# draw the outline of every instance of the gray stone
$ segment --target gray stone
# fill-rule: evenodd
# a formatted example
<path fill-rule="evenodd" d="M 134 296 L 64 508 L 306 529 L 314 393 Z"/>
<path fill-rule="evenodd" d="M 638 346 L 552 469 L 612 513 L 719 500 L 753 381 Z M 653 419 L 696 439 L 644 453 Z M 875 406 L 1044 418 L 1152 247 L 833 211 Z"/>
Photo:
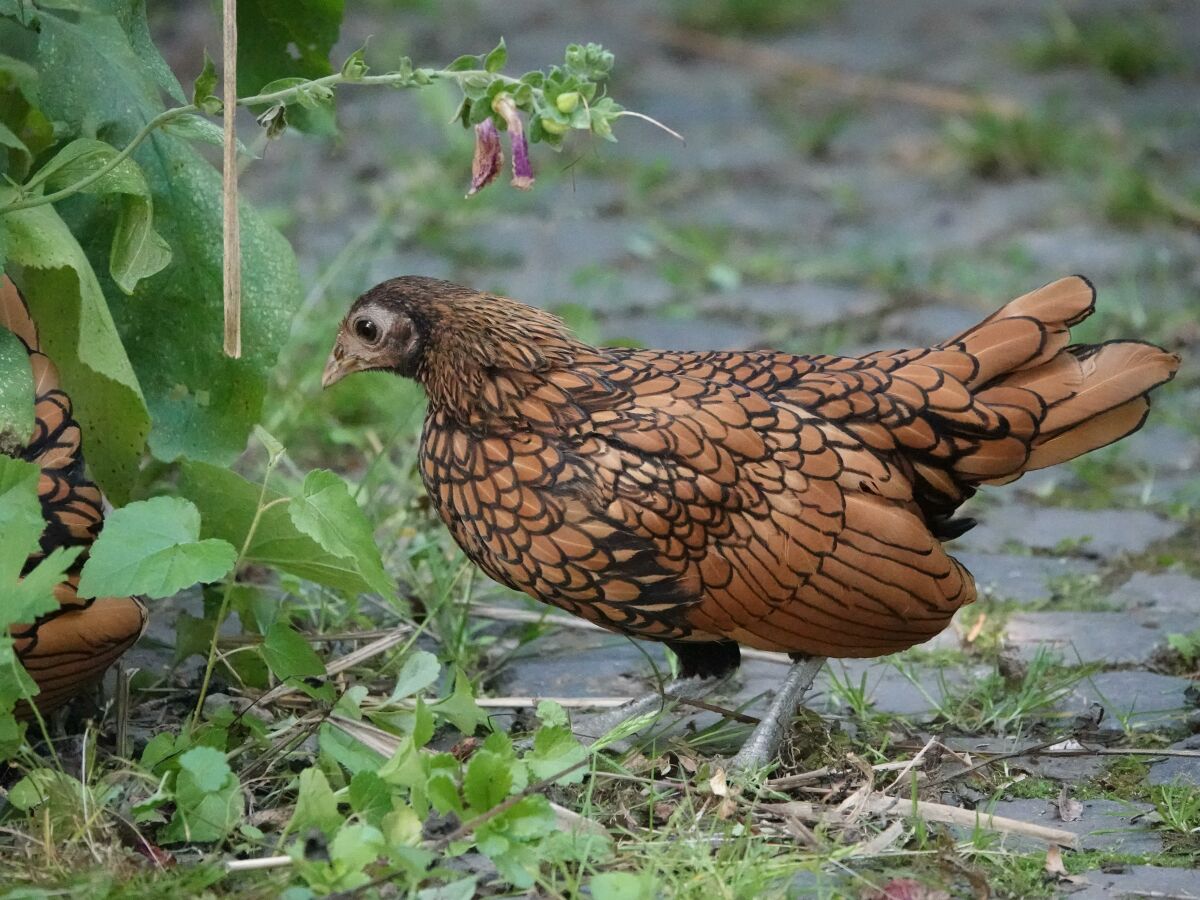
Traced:
<path fill-rule="evenodd" d="M 1071 694 L 1058 704 L 1064 712 L 1079 714 L 1086 712 L 1093 703 L 1100 703 L 1106 710 L 1105 724 L 1111 723 L 1138 730 L 1177 726 L 1187 720 L 1195 705 L 1189 690 L 1195 684 L 1188 679 L 1143 671 L 1128 670 L 1100 672 L 1081 681 L 1075 686 Z"/>
<path fill-rule="evenodd" d="M 894 346 L 919 346 L 946 339 L 961 333 L 979 323 L 987 315 L 973 310 L 947 304 L 933 304 L 898 310 L 888 314 L 882 322 L 883 333 L 881 337 Z"/>
<path fill-rule="evenodd" d="M 1135 610 L 1126 612 L 1043 611 L 1018 613 L 1009 620 L 1006 627 L 1006 639 L 1022 658 L 1030 659 L 1043 649 L 1056 654 L 1067 664 L 1099 662 L 1112 666 L 1144 664 L 1149 661 L 1170 631 L 1177 631 L 1194 622 L 1195 617 L 1182 614 L 1148 617 Z"/>
<path fill-rule="evenodd" d="M 1200 900 L 1200 873 L 1193 869 L 1175 868 L 1141 865 L 1133 865 L 1116 872 L 1096 870 L 1083 873 L 1090 883 L 1084 890 L 1070 895 L 1073 900 L 1119 900 L 1154 897 L 1164 900 Z"/>
<path fill-rule="evenodd" d="M 971 572 L 980 591 L 987 596 L 1024 603 L 1032 603 L 1051 597 L 1053 584 L 1056 579 L 1070 578 L 1074 579 L 1096 577 L 1100 567 L 1089 560 L 1013 554 L 990 554 L 971 552 L 957 552 L 953 555 Z"/>
<path fill-rule="evenodd" d="M 562 629 L 556 633 L 552 642 L 544 641 L 534 645 L 529 655 L 519 655 L 507 662 L 487 693 L 494 695 L 515 696 L 592 697 L 633 697 L 647 690 L 646 676 L 649 672 L 645 655 L 629 641 L 617 636 L 597 632 Z M 645 646 L 659 662 L 661 671 L 667 671 L 661 650 L 652 646 Z"/>
<path fill-rule="evenodd" d="M 1132 820 L 1151 811 L 1153 806 L 1142 803 L 1127 803 L 1101 799 L 1081 801 L 1083 809 L 1080 819 L 1069 822 L 1061 820 L 1056 802 L 1042 799 L 1015 799 L 990 803 L 977 810 L 982 822 L 989 815 L 1011 818 L 1028 823 L 1069 831 L 1079 836 L 1079 850 L 1103 850 L 1110 853 L 1145 854 L 1161 852 L 1163 845 L 1162 839 L 1155 831 Z M 1017 834 L 1004 836 L 1003 846 L 1011 852 L 1028 852 L 1046 848 L 1045 842 Z"/>
<path fill-rule="evenodd" d="M 1114 598 L 1120 598 L 1127 606 L 1168 613 L 1189 614 L 1194 617 L 1200 612 L 1200 580 L 1182 573 L 1157 573 L 1135 572 L 1128 581 L 1113 591 Z M 1187 632 L 1193 629 L 1185 628 Z"/>
<path fill-rule="evenodd" d="M 1200 437 L 1170 426 L 1159 425 L 1145 428 L 1121 444 L 1123 450 L 1122 461 L 1135 465 L 1142 465 L 1160 472 L 1185 472 L 1195 469 L 1200 463 Z"/>
<path fill-rule="evenodd" d="M 749 285 L 724 294 L 713 295 L 700 301 L 700 309 L 704 312 L 720 314 L 734 313 L 740 316 L 794 323 L 802 327 L 814 328 L 873 314 L 885 307 L 888 302 L 886 296 L 876 291 L 840 285 L 815 283 L 807 283 L 780 285 Z"/>
<path fill-rule="evenodd" d="M 989 507 L 983 515 L 981 523 L 955 542 L 952 547 L 984 552 L 1002 551 L 1006 545 L 1020 545 L 1037 550 L 1052 550 L 1065 546 L 1082 555 L 1107 559 L 1122 553 L 1140 553 L 1156 542 L 1171 537 L 1181 529 L 1182 525 L 1150 512 L 1139 510 L 1081 510 L 1065 508 L 1031 507 L 1021 504 Z"/>
<path fill-rule="evenodd" d="M 1200 757 L 1194 756 L 1189 757 L 1173 756 L 1151 764 L 1148 780 L 1152 785 L 1181 783 L 1200 787 Z M 1200 751 L 1200 735 L 1193 735 L 1170 746 L 1170 750 Z"/>

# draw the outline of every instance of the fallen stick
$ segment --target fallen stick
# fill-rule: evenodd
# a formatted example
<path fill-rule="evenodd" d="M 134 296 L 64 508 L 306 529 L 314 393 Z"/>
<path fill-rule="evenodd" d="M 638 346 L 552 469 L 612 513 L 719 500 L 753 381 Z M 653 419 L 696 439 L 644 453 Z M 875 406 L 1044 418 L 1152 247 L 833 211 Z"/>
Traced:
<path fill-rule="evenodd" d="M 1015 118 L 1022 113 L 1021 105 L 1011 97 L 971 92 L 957 88 L 852 72 L 832 65 L 801 60 L 773 48 L 741 39 L 714 35 L 704 31 L 672 25 L 652 19 L 646 23 L 648 30 L 664 43 L 677 50 L 702 55 L 735 65 L 750 67 L 774 76 L 782 75 L 811 82 L 855 98 L 899 102 L 928 108 L 941 112 L 967 114 L 987 110 L 1007 118 Z"/>
<path fill-rule="evenodd" d="M 858 810 L 878 815 L 918 816 L 927 821 L 981 828 L 991 831 L 1019 834 L 1073 849 L 1078 847 L 1078 836 L 1072 832 L 981 812 L 933 802 L 889 797 L 876 792 L 864 798 Z M 829 807 L 806 801 L 791 801 L 777 804 L 762 804 L 761 808 L 782 814 L 795 816 L 813 821 L 820 821 L 829 819 Z"/>

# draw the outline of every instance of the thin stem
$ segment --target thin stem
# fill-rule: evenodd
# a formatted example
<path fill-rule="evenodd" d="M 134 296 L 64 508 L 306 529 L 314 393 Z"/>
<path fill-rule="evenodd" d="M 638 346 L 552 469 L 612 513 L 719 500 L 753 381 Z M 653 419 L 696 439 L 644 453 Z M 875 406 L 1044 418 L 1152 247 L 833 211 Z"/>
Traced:
<path fill-rule="evenodd" d="M 220 605 L 215 622 L 213 637 L 210 646 L 199 695 L 191 719 L 191 731 L 197 727 L 209 686 L 218 651 L 219 629 L 228 612 L 237 571 L 248 552 L 263 514 L 272 507 L 288 501 L 288 497 L 281 497 L 264 504 L 270 477 L 278 461 L 278 457 L 273 457 L 267 464 L 254 516 L 249 527 L 233 569 L 225 584 Z"/>
<path fill-rule="evenodd" d="M 133 153 L 142 142 L 156 129 L 185 114 L 197 112 L 195 105 L 187 105 L 166 110 L 153 118 L 143 126 L 125 147 L 100 168 L 71 185 L 53 193 L 16 201 L 0 208 L 0 215 L 53 203 L 71 196 L 85 189 L 111 172 Z"/>

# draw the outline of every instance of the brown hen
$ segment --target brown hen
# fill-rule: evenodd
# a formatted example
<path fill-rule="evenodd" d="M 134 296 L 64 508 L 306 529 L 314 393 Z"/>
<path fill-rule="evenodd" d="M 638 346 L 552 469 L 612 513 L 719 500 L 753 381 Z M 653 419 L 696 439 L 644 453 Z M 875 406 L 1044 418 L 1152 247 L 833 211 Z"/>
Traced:
<path fill-rule="evenodd" d="M 79 427 L 73 417 L 71 399 L 61 388 L 56 367 L 41 350 L 38 333 L 23 299 L 8 277 L 0 278 L 0 323 L 18 337 L 28 352 L 33 375 L 35 426 L 33 434 L 15 455 L 38 466 L 41 471 L 38 488 L 45 524 L 39 552 L 28 557 L 25 572 L 58 547 L 84 547 L 55 591 L 60 606 L 30 624 L 11 627 L 16 654 L 41 690 L 34 701 L 43 713 L 62 705 L 95 680 L 138 639 L 146 623 L 146 609 L 136 597 L 81 599 L 77 593 L 79 574 L 104 521 L 100 490 L 86 477 Z M 29 716 L 29 709 L 23 704 L 17 706 L 17 716 Z"/>
<path fill-rule="evenodd" d="M 861 357 L 799 356 L 776 352 L 696 352 L 594 348 L 573 337 L 558 318 L 520 303 L 429 278 L 401 277 L 381 284 L 357 299 L 343 323 L 323 378 L 326 387 L 352 371 L 381 369 L 417 379 L 430 399 L 421 444 L 421 473 L 435 508 L 467 555 L 497 581 L 620 633 L 667 643 L 680 657 L 683 676 L 718 675 L 738 666 L 738 644 L 805 657 L 869 657 L 899 651 L 937 635 L 976 593 L 970 573 L 941 546 L 974 524 L 952 513 L 983 484 L 1001 484 L 1108 444 L 1138 429 L 1149 411 L 1148 392 L 1172 378 L 1179 359 L 1157 347 L 1134 341 L 1072 346 L 1068 331 L 1095 307 L 1092 284 L 1076 275 L 1014 300 L 974 328 L 930 348 L 878 352 Z"/>

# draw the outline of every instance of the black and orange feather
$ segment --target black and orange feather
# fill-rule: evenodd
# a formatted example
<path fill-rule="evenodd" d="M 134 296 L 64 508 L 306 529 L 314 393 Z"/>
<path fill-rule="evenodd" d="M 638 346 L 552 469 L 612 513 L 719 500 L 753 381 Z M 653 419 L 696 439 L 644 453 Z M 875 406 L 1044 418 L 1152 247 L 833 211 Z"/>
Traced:
<path fill-rule="evenodd" d="M 22 297 L 7 276 L 0 279 L 0 323 L 14 334 L 27 350 L 33 375 L 35 424 L 33 433 L 15 455 L 40 467 L 38 491 L 45 524 L 40 540 L 40 550 L 29 557 L 25 567 L 26 573 L 55 548 L 78 547 L 83 549 L 54 591 L 60 606 L 31 623 L 11 627 L 16 654 L 41 690 L 34 701 L 43 713 L 61 705 L 98 677 L 139 638 L 146 623 L 146 609 L 136 597 L 81 599 L 76 590 L 88 549 L 99 534 L 104 519 L 100 489 L 86 476 L 80 429 L 74 418 L 70 397 L 62 390 L 56 366 L 42 351 L 35 324 Z M 18 706 L 18 714 L 29 712 Z"/>
<path fill-rule="evenodd" d="M 421 447 L 421 473 L 436 510 L 467 555 L 496 580 L 614 631 L 668 643 L 682 654 L 685 673 L 708 673 L 737 663 L 735 644 L 813 656 L 870 657 L 899 651 L 937 635 L 976 593 L 972 577 L 942 546 L 972 523 L 952 515 L 981 485 L 1004 483 L 1111 443 L 1139 428 L 1149 409 L 1148 393 L 1172 377 L 1179 359 L 1152 345 L 1132 341 L 1071 346 L 1068 329 L 1093 312 L 1095 291 L 1084 277 L 1068 277 L 1016 299 L 964 334 L 928 348 L 879 352 L 860 357 L 799 356 L 775 352 L 691 352 L 594 348 L 575 339 L 557 318 L 514 301 L 431 279 L 408 277 L 385 282 L 357 300 L 344 322 L 326 373 L 327 385 L 353 370 L 385 369 L 417 378 L 430 398 Z"/>

